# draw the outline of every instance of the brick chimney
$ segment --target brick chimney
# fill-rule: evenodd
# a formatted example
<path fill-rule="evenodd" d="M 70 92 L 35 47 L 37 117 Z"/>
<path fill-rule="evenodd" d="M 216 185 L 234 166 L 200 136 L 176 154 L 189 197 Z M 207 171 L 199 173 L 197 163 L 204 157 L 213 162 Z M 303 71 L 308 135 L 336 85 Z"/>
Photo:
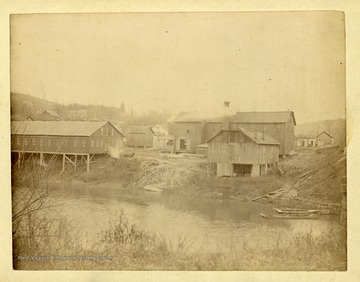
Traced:
<path fill-rule="evenodd" d="M 225 130 L 229 130 L 230 128 L 230 123 L 229 108 L 230 102 L 228 101 L 224 101 L 224 107 L 223 116 L 222 129 Z"/>

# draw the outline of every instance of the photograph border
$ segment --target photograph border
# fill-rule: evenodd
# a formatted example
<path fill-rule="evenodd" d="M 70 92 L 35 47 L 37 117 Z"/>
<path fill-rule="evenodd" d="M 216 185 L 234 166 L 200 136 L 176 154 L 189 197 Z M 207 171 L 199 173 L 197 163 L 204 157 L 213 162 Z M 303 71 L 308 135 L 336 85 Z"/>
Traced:
<path fill-rule="evenodd" d="M 359 240 L 360 226 L 360 219 L 357 213 L 359 208 L 356 202 L 360 197 L 360 192 L 356 184 L 359 179 L 358 175 L 360 158 L 358 153 L 360 147 L 359 136 L 359 119 L 358 115 L 360 108 L 358 71 L 360 67 L 360 36 L 360 4 L 357 0 L 347 1 L 312 1 L 308 0 L 300 1 L 233 0 L 223 1 L 196 1 L 185 0 L 177 4 L 164 1 L 125 1 L 105 0 L 96 2 L 87 0 L 77 1 L 64 0 L 58 1 L 35 0 L 30 3 L 18 0 L 0 0 L 0 26 L 2 31 L 0 35 L 0 53 L 1 65 L 0 88 L 1 92 L 0 107 L 0 123 L 2 127 L 0 139 L 0 179 L 2 179 L 2 190 L 0 194 L 0 243 L 2 247 L 0 254 L 0 276 L 7 281 L 29 281 L 50 280 L 57 281 L 73 279 L 77 281 L 160 281 L 224 281 L 242 280 L 259 281 L 280 281 L 284 280 L 301 281 L 355 281 L 360 278 L 358 253 L 360 252 Z M 11 203 L 10 126 L 10 34 L 9 23 L 11 14 L 32 13 L 78 13 L 129 12 L 235 12 L 258 11 L 301 11 L 304 10 L 336 10 L 345 12 L 346 44 L 346 108 L 348 192 L 347 196 L 348 218 L 348 270 L 343 272 L 330 272 L 252 271 L 218 271 L 214 272 L 204 271 L 195 272 L 191 271 L 48 271 L 16 271 L 12 269 Z"/>

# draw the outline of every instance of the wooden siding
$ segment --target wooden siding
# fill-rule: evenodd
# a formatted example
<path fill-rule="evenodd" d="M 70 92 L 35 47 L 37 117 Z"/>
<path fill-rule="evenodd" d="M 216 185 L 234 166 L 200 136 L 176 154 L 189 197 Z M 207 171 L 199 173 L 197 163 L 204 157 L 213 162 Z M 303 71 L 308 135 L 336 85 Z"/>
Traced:
<path fill-rule="evenodd" d="M 204 140 L 202 140 L 202 143 L 207 142 L 207 141 L 221 130 L 224 129 L 223 126 L 223 124 L 218 122 L 218 123 L 213 122 L 211 123 L 206 123 L 205 125 L 205 129 Z"/>
<path fill-rule="evenodd" d="M 153 147 L 153 135 L 149 128 L 149 132 L 145 133 L 127 133 L 126 135 L 127 141 L 127 145 L 131 147 L 141 147 L 148 148 Z"/>
<path fill-rule="evenodd" d="M 108 146 L 114 146 L 123 143 L 123 136 L 109 124 L 106 124 L 90 136 L 58 136 L 26 135 L 12 134 L 12 151 L 31 152 L 65 153 L 78 154 L 105 154 L 108 150 Z"/>
<path fill-rule="evenodd" d="M 287 122 L 271 123 L 258 123 L 230 122 L 229 129 L 235 130 L 241 127 L 250 131 L 255 130 L 261 132 L 263 131 L 277 140 L 280 144 L 279 154 L 283 155 L 293 150 L 295 146 L 294 125 L 294 120 L 292 115 L 289 115 L 289 119 Z M 190 148 L 186 151 L 191 152 L 195 152 L 197 146 L 206 142 L 224 127 L 222 122 L 176 122 L 170 125 L 170 134 L 174 135 L 176 139 L 186 139 L 190 140 Z M 175 147 L 176 152 L 180 150 Z"/>
<path fill-rule="evenodd" d="M 280 144 L 280 149 L 279 153 L 281 154 L 285 154 L 290 151 L 287 151 L 287 146 L 286 144 L 291 142 L 293 145 L 294 139 L 294 137 L 288 136 L 287 137 L 286 130 L 287 132 L 286 124 L 284 123 L 271 123 L 267 124 L 259 123 L 231 123 L 230 125 L 230 129 L 237 129 L 240 127 L 250 131 L 255 130 L 261 132 L 263 131 L 271 136 L 277 140 Z M 287 138 L 292 138 L 290 142 L 290 139 L 287 143 Z"/>
<path fill-rule="evenodd" d="M 153 139 L 153 147 L 159 149 L 165 149 L 171 151 L 173 150 L 174 144 L 174 137 L 172 136 L 154 136 Z"/>
<path fill-rule="evenodd" d="M 197 145 L 204 143 L 204 128 L 205 124 L 200 122 L 192 122 L 190 123 L 177 123 L 170 129 L 172 130 L 171 135 L 174 135 L 174 139 L 175 149 L 177 151 L 181 151 L 180 148 L 180 141 L 181 139 L 188 140 L 188 145 L 186 151 L 187 152 L 195 153 Z"/>
<path fill-rule="evenodd" d="M 235 133 L 235 132 L 222 132 L 208 143 L 208 160 L 211 162 L 226 164 L 224 163 L 247 164 L 268 164 L 273 163 L 278 161 L 279 149 L 279 145 L 260 145 L 255 143 L 246 136 L 241 132 L 237 132 L 236 133 L 235 136 L 231 137 L 231 133 Z M 228 141 L 233 138 L 233 143 Z"/>
<path fill-rule="evenodd" d="M 268 164 L 273 163 L 278 161 L 279 150 L 278 146 L 272 145 L 260 145 L 253 143 L 216 143 L 212 142 L 214 143 L 209 143 L 208 152 L 208 158 L 210 162 L 223 163 L 251 164 Z"/>
<path fill-rule="evenodd" d="M 330 145 L 334 143 L 334 138 L 328 135 L 327 133 L 323 132 L 316 138 L 319 145 L 320 146 Z"/>

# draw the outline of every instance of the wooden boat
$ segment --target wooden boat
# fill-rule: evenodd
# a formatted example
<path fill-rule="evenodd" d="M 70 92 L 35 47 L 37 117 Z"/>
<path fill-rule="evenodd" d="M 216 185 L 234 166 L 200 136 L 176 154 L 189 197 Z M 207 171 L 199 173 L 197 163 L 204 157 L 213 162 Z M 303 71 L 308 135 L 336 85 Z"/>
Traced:
<path fill-rule="evenodd" d="M 148 191 L 155 192 L 162 192 L 162 189 L 159 188 L 153 185 L 147 185 L 143 187 L 143 189 Z"/>
<path fill-rule="evenodd" d="M 268 215 L 261 213 L 260 216 L 266 219 L 315 219 L 319 216 L 315 214 L 314 213 L 302 214 L 282 214 Z"/>
<path fill-rule="evenodd" d="M 331 212 L 327 209 L 312 210 L 298 209 L 294 209 L 286 208 L 282 209 L 274 208 L 275 211 L 280 214 L 309 214 L 309 213 L 313 214 L 322 215 L 326 215 L 330 213 Z"/>

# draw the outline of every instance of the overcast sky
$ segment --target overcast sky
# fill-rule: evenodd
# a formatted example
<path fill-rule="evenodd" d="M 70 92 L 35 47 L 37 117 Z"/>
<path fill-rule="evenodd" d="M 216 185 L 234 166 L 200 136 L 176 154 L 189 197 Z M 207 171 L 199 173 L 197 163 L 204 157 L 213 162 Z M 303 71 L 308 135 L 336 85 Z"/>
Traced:
<path fill-rule="evenodd" d="M 212 13 L 76 14 L 18 15 L 11 17 L 11 91 L 35 96 L 65 104 L 71 103 L 100 104 L 118 107 L 123 101 L 129 111 L 131 107 L 138 112 L 165 108 L 173 112 L 185 110 L 208 110 L 221 105 L 226 99 L 235 111 L 271 111 L 294 110 L 298 123 L 327 119 L 345 118 L 345 66 L 344 21 L 342 13 L 334 12 L 262 12 L 250 13 Z"/>

